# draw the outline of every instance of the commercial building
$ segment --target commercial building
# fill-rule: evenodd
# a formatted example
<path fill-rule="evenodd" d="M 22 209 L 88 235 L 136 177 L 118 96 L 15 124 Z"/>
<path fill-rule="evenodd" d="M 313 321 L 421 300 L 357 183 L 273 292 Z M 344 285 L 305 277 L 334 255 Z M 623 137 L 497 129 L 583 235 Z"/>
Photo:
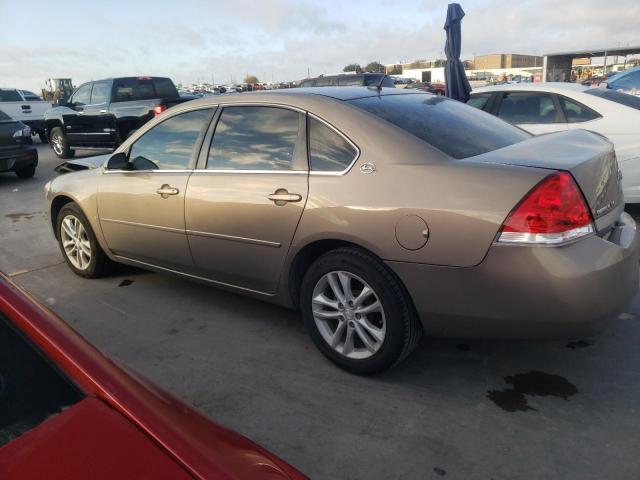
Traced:
<path fill-rule="evenodd" d="M 543 57 L 531 55 L 513 54 L 490 54 L 486 55 L 474 56 L 474 70 L 487 70 L 504 69 L 537 67 L 542 66 L 543 61 Z"/>
<path fill-rule="evenodd" d="M 602 75 L 614 70 L 624 69 L 627 68 L 626 56 L 640 54 L 640 46 L 629 46 L 627 47 L 617 47 L 563 52 L 547 54 L 544 56 L 543 69 L 543 77 L 544 81 L 569 81 L 595 75 Z M 603 59 L 602 63 L 595 63 L 593 59 Z M 617 57 L 624 57 L 624 62 L 622 63 Z M 589 59 L 589 63 L 585 63 L 585 60 L 579 59 Z M 584 68 L 576 68 L 581 66 Z M 614 67 L 613 63 L 617 65 Z M 615 58 L 614 62 L 611 61 Z"/>

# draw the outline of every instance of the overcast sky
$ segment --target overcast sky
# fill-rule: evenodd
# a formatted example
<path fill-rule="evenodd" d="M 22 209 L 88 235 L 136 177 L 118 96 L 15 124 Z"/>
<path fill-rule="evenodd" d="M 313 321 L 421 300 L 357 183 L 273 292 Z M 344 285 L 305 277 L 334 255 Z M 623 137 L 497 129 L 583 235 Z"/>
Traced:
<path fill-rule="evenodd" d="M 176 82 L 211 81 L 213 75 L 216 83 L 240 82 L 247 72 L 257 75 L 261 81 L 301 79 L 306 76 L 308 67 L 311 75 L 340 71 L 344 65 L 355 61 L 363 65 L 373 60 L 390 63 L 400 60 L 439 58 L 444 47 L 443 25 L 448 2 L 433 0 L 209 0 L 139 1 L 135 0 L 79 1 L 0 0 L 0 86 L 39 90 L 48 77 L 71 77 L 76 85 L 88 80 L 114 76 L 143 74 L 170 76 Z M 462 59 L 485 53 L 517 53 L 540 54 L 565 50 L 640 44 L 640 0 L 618 0 L 614 3 L 596 0 L 471 0 L 460 2 L 467 14 L 463 22 Z"/>

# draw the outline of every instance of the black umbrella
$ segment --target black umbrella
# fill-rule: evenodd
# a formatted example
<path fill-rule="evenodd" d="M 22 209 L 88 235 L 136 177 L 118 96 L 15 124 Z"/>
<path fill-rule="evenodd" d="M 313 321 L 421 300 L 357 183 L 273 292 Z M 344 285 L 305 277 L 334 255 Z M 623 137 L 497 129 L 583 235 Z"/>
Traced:
<path fill-rule="evenodd" d="M 444 27 L 446 34 L 445 54 L 447 58 L 445 66 L 445 90 L 446 96 L 459 101 L 466 102 L 469 98 L 471 87 L 465 73 L 463 64 L 460 60 L 461 48 L 461 21 L 465 14 L 461 6 L 456 3 L 448 5 L 446 21 Z"/>

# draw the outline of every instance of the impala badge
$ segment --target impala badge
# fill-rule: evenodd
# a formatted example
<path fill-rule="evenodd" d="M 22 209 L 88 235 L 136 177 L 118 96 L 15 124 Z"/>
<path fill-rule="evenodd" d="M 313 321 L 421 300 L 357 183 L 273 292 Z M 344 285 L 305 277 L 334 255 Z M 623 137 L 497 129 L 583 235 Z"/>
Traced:
<path fill-rule="evenodd" d="M 364 163 L 360 168 L 361 172 L 365 174 L 369 174 L 375 172 L 376 168 L 374 163 L 368 162 L 369 163 Z"/>

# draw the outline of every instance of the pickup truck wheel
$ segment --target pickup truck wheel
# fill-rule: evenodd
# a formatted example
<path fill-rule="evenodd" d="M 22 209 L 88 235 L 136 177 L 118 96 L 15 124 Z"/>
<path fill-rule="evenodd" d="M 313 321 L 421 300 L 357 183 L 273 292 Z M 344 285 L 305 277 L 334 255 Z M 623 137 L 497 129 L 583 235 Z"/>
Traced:
<path fill-rule="evenodd" d="M 23 178 L 30 178 L 34 176 L 36 169 L 37 168 L 33 165 L 19 170 L 16 170 L 15 173 L 18 177 Z"/>
<path fill-rule="evenodd" d="M 46 144 L 48 141 L 45 132 L 38 132 L 38 135 L 42 143 Z"/>
<path fill-rule="evenodd" d="M 51 130 L 50 141 L 51 146 L 55 153 L 59 158 L 64 159 L 72 158 L 75 154 L 75 150 L 71 149 L 67 140 L 61 128 L 57 127 Z"/>
<path fill-rule="evenodd" d="M 73 201 L 63 206 L 58 215 L 56 225 L 58 242 L 64 258 L 66 262 L 73 272 L 82 277 L 89 278 L 96 278 L 103 277 L 111 273 L 115 264 L 105 253 L 97 240 L 89 222 L 79 206 Z"/>

